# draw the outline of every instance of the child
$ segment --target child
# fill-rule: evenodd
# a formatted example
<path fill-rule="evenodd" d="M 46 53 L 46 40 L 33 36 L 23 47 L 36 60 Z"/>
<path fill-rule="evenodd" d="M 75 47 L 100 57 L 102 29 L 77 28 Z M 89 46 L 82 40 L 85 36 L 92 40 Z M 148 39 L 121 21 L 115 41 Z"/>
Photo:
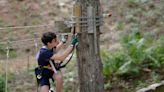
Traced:
<path fill-rule="evenodd" d="M 62 78 L 60 69 L 57 70 L 57 73 L 54 73 L 54 71 L 52 71 L 52 69 L 50 65 L 49 60 L 53 61 L 55 64 L 55 61 L 61 61 L 65 60 L 68 55 L 72 52 L 73 48 L 76 44 L 77 42 L 77 38 L 74 36 L 73 36 L 71 41 L 71 45 L 67 47 L 67 49 L 62 53 L 57 53 L 56 50 L 57 52 L 60 48 L 65 42 L 63 41 L 59 42 L 55 33 L 51 32 L 45 32 L 47 33 L 43 33 L 42 38 L 41 37 L 42 42 L 44 45 L 39 51 L 37 55 L 37 59 L 39 68 L 37 68 L 35 72 L 36 74 L 38 83 L 40 87 L 40 92 L 49 92 L 50 86 L 49 78 L 50 79 L 55 79 L 56 85 L 56 92 L 61 92 L 62 88 Z M 39 77 L 38 75 L 39 73 Z"/>

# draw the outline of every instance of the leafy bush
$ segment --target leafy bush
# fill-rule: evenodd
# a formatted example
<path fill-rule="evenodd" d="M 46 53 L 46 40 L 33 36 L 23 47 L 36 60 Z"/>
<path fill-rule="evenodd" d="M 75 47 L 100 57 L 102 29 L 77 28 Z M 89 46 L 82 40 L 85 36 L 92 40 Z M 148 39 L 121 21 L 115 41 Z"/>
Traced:
<path fill-rule="evenodd" d="M 5 92 L 5 80 L 1 75 L 0 78 L 0 92 Z"/>
<path fill-rule="evenodd" d="M 112 51 L 109 52 L 101 51 L 101 55 L 103 62 L 103 72 L 105 76 L 109 78 L 113 76 L 114 75 L 128 75 L 126 74 L 133 76 L 138 75 L 142 69 L 143 68 L 148 68 L 150 69 L 162 67 L 164 64 L 164 51 L 163 44 L 162 40 L 164 40 L 164 37 L 160 36 L 159 39 L 155 39 L 156 36 L 155 33 L 147 33 L 141 34 L 135 27 L 128 33 L 123 34 L 121 38 L 121 42 L 123 49 L 115 51 L 112 52 Z"/>
<path fill-rule="evenodd" d="M 146 54 L 148 59 L 149 59 L 150 63 L 149 61 L 149 67 L 155 68 L 160 67 L 162 67 L 164 64 L 164 47 L 163 49 L 164 42 L 163 44 L 164 37 L 162 36 L 157 40 L 155 40 L 153 44 L 147 49 L 145 51 Z"/>
<path fill-rule="evenodd" d="M 102 50 L 101 52 L 101 56 L 104 64 L 103 65 L 103 72 L 105 76 L 110 77 L 114 75 L 115 75 L 115 74 L 118 70 L 120 66 L 121 68 L 122 64 L 124 64 L 126 62 L 126 58 L 125 54 L 121 51 L 117 51 L 112 53 L 113 52 L 109 53 L 106 53 L 106 52 Z"/>

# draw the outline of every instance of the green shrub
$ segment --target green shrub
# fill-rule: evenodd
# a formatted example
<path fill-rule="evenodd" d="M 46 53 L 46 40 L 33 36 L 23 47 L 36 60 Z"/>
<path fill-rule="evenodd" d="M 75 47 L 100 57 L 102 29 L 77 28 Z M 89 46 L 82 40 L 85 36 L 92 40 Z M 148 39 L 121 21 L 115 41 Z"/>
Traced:
<path fill-rule="evenodd" d="M 164 65 L 164 47 L 163 49 L 164 42 L 163 44 L 164 37 L 162 36 L 157 40 L 155 40 L 153 44 L 148 48 L 145 50 L 145 52 L 147 56 L 147 57 L 150 61 L 149 66 L 150 67 L 154 68 L 161 67 Z"/>
<path fill-rule="evenodd" d="M 6 55 L 5 46 L 1 44 L 0 45 L 0 57 L 2 57 Z"/>
<path fill-rule="evenodd" d="M 101 53 L 102 60 L 103 62 L 103 72 L 105 76 L 109 78 L 113 76 L 114 75 L 128 75 L 135 76 L 139 74 L 143 67 L 144 68 L 150 68 L 150 69 L 162 67 L 164 64 L 164 52 L 163 43 L 164 37 L 162 36 L 159 37 L 159 39 L 155 39 L 156 36 L 155 33 L 145 33 L 141 35 L 137 28 L 134 27 L 129 33 L 121 34 L 123 35 L 120 39 L 123 48 L 121 50 L 106 52 L 102 50 Z"/>
<path fill-rule="evenodd" d="M 1 75 L 0 78 L 0 92 L 5 92 L 5 80 Z"/>
<path fill-rule="evenodd" d="M 104 52 L 106 51 L 101 50 L 101 55 L 103 63 L 103 72 L 106 77 L 111 77 L 117 73 L 115 72 L 118 72 L 120 67 L 127 61 L 126 58 L 127 60 L 126 56 L 123 51 L 119 51 L 119 50 L 114 52 L 108 53 Z"/>
<path fill-rule="evenodd" d="M 10 58 L 16 58 L 17 56 L 17 55 L 16 51 L 10 51 L 10 55 L 9 53 Z"/>

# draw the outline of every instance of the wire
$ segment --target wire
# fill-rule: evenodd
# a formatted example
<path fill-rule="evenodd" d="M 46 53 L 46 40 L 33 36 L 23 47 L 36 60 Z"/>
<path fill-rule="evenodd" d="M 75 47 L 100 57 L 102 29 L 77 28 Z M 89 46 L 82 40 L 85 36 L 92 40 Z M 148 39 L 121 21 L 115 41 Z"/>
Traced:
<path fill-rule="evenodd" d="M 9 41 L 10 40 L 0 42 L 0 44 L 10 44 L 23 42 L 32 41 L 40 39 L 39 37 L 35 37 L 37 38 L 25 39 L 21 40 Z M 71 35 L 71 33 L 55 33 L 58 35 L 64 34 L 65 35 Z"/>
<path fill-rule="evenodd" d="M 28 41 L 34 41 L 34 38 L 32 39 L 26 39 L 20 40 L 12 41 L 0 42 L 0 44 L 7 44 L 18 43 Z M 39 39 L 40 38 L 35 38 L 35 39 Z"/>
<path fill-rule="evenodd" d="M 20 29 L 33 28 L 38 28 L 45 27 L 52 26 L 52 24 L 43 24 L 45 25 L 40 25 L 28 26 L 21 26 L 9 27 L 0 28 L 0 30 L 11 29 Z"/>
<path fill-rule="evenodd" d="M 22 26 L 8 27 L 0 28 L 0 30 L 13 29 L 20 29 L 33 28 L 39 28 L 43 27 L 54 26 L 56 24 L 42 24 L 44 25 L 40 25 L 26 26 Z M 107 13 L 109 14 L 103 14 L 103 16 L 97 16 L 97 18 L 110 17 L 111 15 L 111 13 Z M 70 21 L 66 21 L 68 22 L 67 25 L 70 24 L 68 25 L 72 24 L 75 24 L 75 22 Z M 79 17 L 82 18 L 89 18 L 87 17 Z M 87 24 L 87 21 L 84 21 L 85 24 L 86 22 Z M 81 23 L 83 23 L 84 22 L 80 22 Z M 74 18 L 76 18 L 75 16 Z M 99 21 L 98 20 L 98 22 L 99 22 Z"/>

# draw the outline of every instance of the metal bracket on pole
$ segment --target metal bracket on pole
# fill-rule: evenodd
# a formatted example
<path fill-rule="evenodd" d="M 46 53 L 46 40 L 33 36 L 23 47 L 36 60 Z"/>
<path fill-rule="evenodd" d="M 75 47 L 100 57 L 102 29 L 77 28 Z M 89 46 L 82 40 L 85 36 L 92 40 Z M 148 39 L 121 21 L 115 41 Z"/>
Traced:
<path fill-rule="evenodd" d="M 94 25 L 93 12 L 93 7 L 92 6 L 88 6 L 87 11 L 88 17 L 92 17 L 88 19 L 88 33 L 94 33 Z"/>
<path fill-rule="evenodd" d="M 98 54 L 97 47 L 98 49 L 97 45 L 98 47 L 97 42 L 97 36 L 96 23 L 96 19 L 95 14 L 96 16 L 96 11 L 94 7 L 92 6 L 88 6 L 87 11 L 89 17 L 93 17 L 92 18 L 88 20 L 88 33 L 94 33 L 94 44 L 95 54 Z"/>
<path fill-rule="evenodd" d="M 96 56 L 98 54 L 98 50 L 97 39 L 97 35 L 96 22 L 95 24 L 96 18 L 95 17 L 96 13 L 96 9 L 94 7 L 93 10 L 93 21 L 94 19 L 93 25 L 94 37 L 94 42 L 95 52 Z"/>

